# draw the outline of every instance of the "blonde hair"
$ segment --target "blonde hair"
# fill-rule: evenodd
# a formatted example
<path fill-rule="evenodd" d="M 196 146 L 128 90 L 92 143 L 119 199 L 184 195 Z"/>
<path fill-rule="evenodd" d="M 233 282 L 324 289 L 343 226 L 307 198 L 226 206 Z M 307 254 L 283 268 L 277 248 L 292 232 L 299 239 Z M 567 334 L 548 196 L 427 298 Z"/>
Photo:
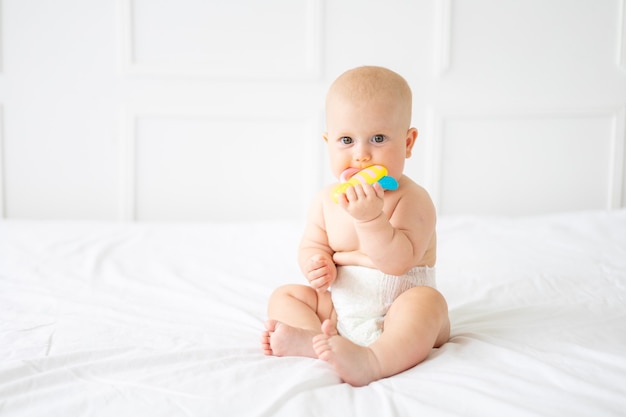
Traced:
<path fill-rule="evenodd" d="M 401 76 L 395 72 L 384 67 L 372 66 L 362 66 L 347 71 L 342 74 L 331 84 L 326 97 L 327 109 L 330 96 L 339 96 L 351 101 L 365 101 L 375 99 L 384 99 L 391 100 L 400 104 L 406 118 L 407 128 L 410 123 L 412 108 L 412 92 L 406 80 Z"/>

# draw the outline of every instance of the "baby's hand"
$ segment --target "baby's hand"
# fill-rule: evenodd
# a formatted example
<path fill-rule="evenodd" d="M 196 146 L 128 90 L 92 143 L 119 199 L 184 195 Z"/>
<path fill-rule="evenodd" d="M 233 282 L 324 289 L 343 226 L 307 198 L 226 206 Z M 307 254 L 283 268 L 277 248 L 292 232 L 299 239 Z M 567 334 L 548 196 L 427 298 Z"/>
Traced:
<path fill-rule="evenodd" d="M 332 259 L 321 255 L 313 255 L 305 265 L 306 277 L 312 288 L 319 292 L 323 292 L 327 291 L 334 281 L 336 277 L 336 267 Z"/>
<path fill-rule="evenodd" d="M 347 189 L 345 195 L 338 199 L 339 205 L 355 219 L 359 221 L 366 222 L 372 220 L 377 217 L 382 213 L 384 201 L 383 199 L 384 191 L 382 187 L 378 182 L 373 185 L 364 184 L 352 186 Z"/>

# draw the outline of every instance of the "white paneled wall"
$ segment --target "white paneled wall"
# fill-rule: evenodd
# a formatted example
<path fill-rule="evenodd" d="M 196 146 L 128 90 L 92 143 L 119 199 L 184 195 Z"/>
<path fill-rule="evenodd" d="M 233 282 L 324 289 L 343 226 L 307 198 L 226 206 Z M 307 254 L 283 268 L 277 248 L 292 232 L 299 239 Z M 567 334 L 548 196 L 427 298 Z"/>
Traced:
<path fill-rule="evenodd" d="M 320 128 L 319 118 L 301 113 L 236 113 L 228 115 L 202 108 L 170 108 L 149 110 L 145 108 L 127 113 L 128 127 L 121 159 L 124 166 L 121 211 L 127 219 L 138 218 L 144 220 L 204 220 L 208 218 L 226 220 L 251 219 L 267 219 L 297 216 L 306 211 L 310 198 L 322 184 L 317 175 L 310 175 L 324 165 L 317 136 L 310 134 Z"/>
<path fill-rule="evenodd" d="M 168 1 L 138 0 L 118 0 L 121 37 L 120 53 L 124 72 L 142 76 L 202 77 L 241 80 L 317 80 L 322 71 L 322 1 L 316 0 L 221 1 L 188 0 Z"/>
<path fill-rule="evenodd" d="M 607 110 L 589 109 L 547 111 L 518 110 L 512 113 L 495 110 L 490 113 L 443 113 L 435 115 L 437 127 L 434 136 L 435 155 L 433 162 L 434 196 L 442 213 L 528 214 L 597 208 L 618 208 L 621 204 L 622 163 L 624 130 L 624 110 L 620 108 Z"/>
<path fill-rule="evenodd" d="M 624 104 L 626 97 L 623 62 L 624 26 L 624 2 L 561 1 L 477 1 L 441 1 L 438 15 L 440 52 L 435 68 L 441 75 L 441 93 L 447 105 L 434 105 L 431 113 L 433 130 L 432 141 L 434 159 L 431 165 L 431 183 L 440 211 L 450 213 L 496 213 L 523 214 L 596 208 L 617 208 L 624 204 Z"/>
<path fill-rule="evenodd" d="M 414 89 L 414 125 L 421 131 L 415 154 L 407 165 L 407 173 L 428 187 L 441 213 L 520 214 L 626 207 L 625 137 L 626 101 L 626 0 L 241 0 L 0 0 L 0 213 L 4 218 L 136 220 L 144 221 L 301 219 L 315 190 L 330 180 L 323 143 L 323 101 L 327 86 L 340 72 L 361 64 L 385 65 L 403 74 Z"/>

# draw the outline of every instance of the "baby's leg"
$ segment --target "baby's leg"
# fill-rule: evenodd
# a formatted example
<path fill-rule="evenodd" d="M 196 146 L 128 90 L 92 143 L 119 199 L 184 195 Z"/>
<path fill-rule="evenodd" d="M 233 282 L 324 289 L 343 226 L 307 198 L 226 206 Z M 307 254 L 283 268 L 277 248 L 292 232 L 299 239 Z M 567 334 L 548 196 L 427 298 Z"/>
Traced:
<path fill-rule="evenodd" d="M 447 305 L 442 295 L 437 291 L 429 287 L 415 287 L 400 295 L 393 303 L 385 319 L 383 333 L 374 343 L 366 348 L 355 344 L 337 334 L 336 326 L 330 320 L 322 325 L 323 334 L 314 337 L 314 348 L 319 358 L 329 362 L 344 381 L 355 386 L 366 385 L 373 381 L 399 373 L 412 367 L 426 359 L 433 347 L 439 347 L 448 340 L 450 328 Z"/>
<path fill-rule="evenodd" d="M 333 310 L 329 292 L 318 293 L 310 287 L 302 285 L 287 285 L 277 289 L 269 299 L 268 314 L 269 320 L 265 323 L 266 328 L 261 337 L 261 342 L 263 350 L 266 355 L 283 356 L 305 356 L 317 358 L 317 354 L 313 351 L 312 340 L 314 336 L 321 333 L 321 325 L 322 321 L 330 318 Z"/>

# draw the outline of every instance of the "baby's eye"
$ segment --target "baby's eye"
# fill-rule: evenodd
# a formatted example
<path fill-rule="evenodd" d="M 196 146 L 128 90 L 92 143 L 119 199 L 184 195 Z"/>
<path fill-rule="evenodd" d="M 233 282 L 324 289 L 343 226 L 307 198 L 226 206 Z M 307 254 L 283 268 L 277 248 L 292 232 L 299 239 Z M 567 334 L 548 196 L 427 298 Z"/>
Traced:
<path fill-rule="evenodd" d="M 353 139 L 350 137 L 341 137 L 340 140 L 341 143 L 345 145 L 349 145 L 353 143 Z"/>
<path fill-rule="evenodd" d="M 383 135 L 374 135 L 371 140 L 374 143 L 383 143 L 385 140 L 385 136 Z"/>

